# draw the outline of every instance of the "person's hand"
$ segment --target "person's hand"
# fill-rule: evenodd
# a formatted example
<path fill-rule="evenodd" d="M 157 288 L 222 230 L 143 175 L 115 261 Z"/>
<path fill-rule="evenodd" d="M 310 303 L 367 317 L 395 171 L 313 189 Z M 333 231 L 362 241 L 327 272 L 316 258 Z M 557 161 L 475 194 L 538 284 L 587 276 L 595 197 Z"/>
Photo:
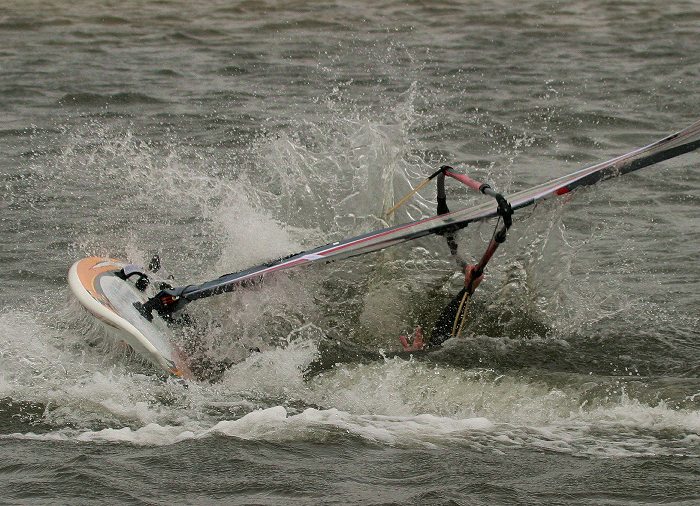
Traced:
<path fill-rule="evenodd" d="M 403 347 L 404 351 L 419 351 L 424 348 L 425 344 L 423 340 L 423 333 L 422 329 L 419 325 L 415 330 L 410 345 L 405 335 L 404 337 L 402 334 L 399 339 Z"/>
<path fill-rule="evenodd" d="M 465 287 L 470 288 L 470 294 L 473 293 L 483 280 L 483 272 L 476 278 L 477 265 L 468 265 L 465 269 Z"/>

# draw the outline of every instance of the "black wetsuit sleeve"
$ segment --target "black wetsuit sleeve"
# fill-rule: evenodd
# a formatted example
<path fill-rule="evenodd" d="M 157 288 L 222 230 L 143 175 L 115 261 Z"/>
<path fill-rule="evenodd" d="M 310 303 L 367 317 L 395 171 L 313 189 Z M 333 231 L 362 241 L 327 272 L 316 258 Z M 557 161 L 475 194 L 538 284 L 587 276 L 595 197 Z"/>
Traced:
<path fill-rule="evenodd" d="M 430 332 L 430 338 L 427 344 L 427 347 L 433 347 L 441 345 L 441 344 L 452 336 L 452 330 L 459 307 L 467 288 L 463 288 L 449 303 L 444 309 L 433 325 Z"/>

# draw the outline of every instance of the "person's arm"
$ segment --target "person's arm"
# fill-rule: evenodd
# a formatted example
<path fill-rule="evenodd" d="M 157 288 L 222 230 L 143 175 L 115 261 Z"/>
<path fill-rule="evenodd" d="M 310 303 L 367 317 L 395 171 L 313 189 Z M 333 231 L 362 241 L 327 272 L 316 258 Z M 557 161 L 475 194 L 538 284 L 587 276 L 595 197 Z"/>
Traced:
<path fill-rule="evenodd" d="M 477 265 L 469 265 L 465 267 L 465 279 L 464 286 L 468 288 L 472 285 L 470 295 L 478 287 L 483 280 L 484 275 L 483 271 L 477 278 L 474 278 L 477 269 Z"/>

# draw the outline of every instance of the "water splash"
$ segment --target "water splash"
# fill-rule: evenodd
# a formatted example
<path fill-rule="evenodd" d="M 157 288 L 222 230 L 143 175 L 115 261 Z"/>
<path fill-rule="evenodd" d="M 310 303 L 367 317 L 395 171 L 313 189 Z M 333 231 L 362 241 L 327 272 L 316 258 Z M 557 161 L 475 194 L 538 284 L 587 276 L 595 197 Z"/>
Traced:
<path fill-rule="evenodd" d="M 161 445 L 194 438 L 223 436 L 268 440 L 322 440 L 351 434 L 364 440 L 398 446 L 462 444 L 505 451 L 515 446 L 603 456 L 682 452 L 696 456 L 698 419 L 694 383 L 656 400 L 620 387 L 620 378 L 577 376 L 587 370 L 638 374 L 639 368 L 613 353 L 576 350 L 592 338 L 585 327 L 611 315 L 629 322 L 640 306 L 616 296 L 626 291 L 616 284 L 633 269 L 611 277 L 602 296 L 580 279 L 577 262 L 595 242 L 615 237 L 620 229 L 581 209 L 592 201 L 590 195 L 576 208 L 577 222 L 561 203 L 542 206 L 514 232 L 510 244 L 521 251 L 508 259 L 499 255 L 488 275 L 492 290 L 480 292 L 469 340 L 451 343 L 431 361 L 380 359 L 365 363 L 346 352 L 335 366 L 308 378 L 307 367 L 323 353 L 321 344 L 335 339 L 370 349 L 397 349 L 395 336 L 442 306 L 459 285 L 439 240 L 428 239 L 360 261 L 271 278 L 260 288 L 215 299 L 194 311 L 205 330 L 198 343 L 210 356 L 235 362 L 217 384 L 195 383 L 188 388 L 156 378 L 148 368 L 116 348 L 90 346 L 101 334 L 76 306 L 47 303 L 44 310 L 3 310 L 0 396 L 1 412 L 10 412 L 8 403 L 23 403 L 41 412 L 45 435 L 32 434 L 34 419 L 20 417 L 20 432 L 7 437 L 113 441 Z M 228 158 L 204 155 L 172 138 L 157 144 L 145 142 L 129 127 L 107 127 L 95 121 L 67 135 L 70 142 L 46 164 L 35 160 L 25 187 L 36 213 L 51 207 L 58 216 L 73 216 L 77 194 L 80 215 L 90 218 L 67 225 L 76 242 L 64 252 L 66 266 L 80 254 L 109 253 L 143 261 L 149 256 L 145 242 L 171 260 L 167 268 L 185 280 L 216 275 L 322 242 L 385 225 L 383 213 L 397 195 L 431 171 L 436 155 L 423 152 L 411 137 L 421 120 L 414 106 L 420 91 L 412 85 L 399 105 L 381 118 L 344 113 L 342 100 L 333 102 L 337 115 L 324 122 L 300 121 L 293 128 L 255 137 L 241 165 L 226 166 Z M 464 248 L 471 252 L 488 239 L 491 225 L 471 227 L 460 235 Z M 431 197 L 419 198 L 396 219 L 404 220 L 432 214 Z M 500 153 L 511 161 L 532 139 L 515 137 L 511 148 Z M 538 369 L 565 370 L 564 376 L 545 377 Z M 599 308 L 607 299 L 614 303 L 604 314 Z M 621 430 L 625 431 L 624 445 L 616 444 Z M 511 176 L 486 169 L 495 178 Z M 600 359 L 609 361 L 604 366 L 590 365 Z M 105 220 L 116 226 L 105 231 Z"/>

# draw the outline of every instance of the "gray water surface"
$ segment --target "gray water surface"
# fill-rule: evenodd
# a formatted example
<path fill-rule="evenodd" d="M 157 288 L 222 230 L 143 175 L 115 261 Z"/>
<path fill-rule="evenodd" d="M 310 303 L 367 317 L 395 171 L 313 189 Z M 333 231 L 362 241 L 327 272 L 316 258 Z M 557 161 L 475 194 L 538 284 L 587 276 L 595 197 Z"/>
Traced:
<path fill-rule="evenodd" d="M 474 299 L 464 335 L 426 357 L 391 357 L 400 347 L 396 336 L 431 322 L 461 284 L 442 237 L 428 238 L 372 255 L 268 278 L 263 285 L 191 305 L 198 326 L 172 335 L 214 378 L 184 386 L 167 380 L 113 343 L 70 296 L 65 277 L 70 264 L 87 255 L 106 255 L 144 263 L 157 251 L 178 283 L 198 282 L 317 245 L 434 213 L 434 189 L 430 186 L 387 222 L 383 213 L 423 177 L 447 162 L 508 194 L 651 142 L 700 118 L 700 6 L 695 2 L 218 2 L 6 2 L 0 6 L 0 281 L 0 503 L 269 504 L 584 504 L 695 503 L 700 501 L 700 268 L 700 177 L 697 152 L 517 213 L 514 225 Z M 482 253 L 494 225 L 486 222 L 459 233 L 460 250 L 472 261 Z M 453 209 L 479 202 L 479 197 L 452 183 L 447 194 Z"/>

